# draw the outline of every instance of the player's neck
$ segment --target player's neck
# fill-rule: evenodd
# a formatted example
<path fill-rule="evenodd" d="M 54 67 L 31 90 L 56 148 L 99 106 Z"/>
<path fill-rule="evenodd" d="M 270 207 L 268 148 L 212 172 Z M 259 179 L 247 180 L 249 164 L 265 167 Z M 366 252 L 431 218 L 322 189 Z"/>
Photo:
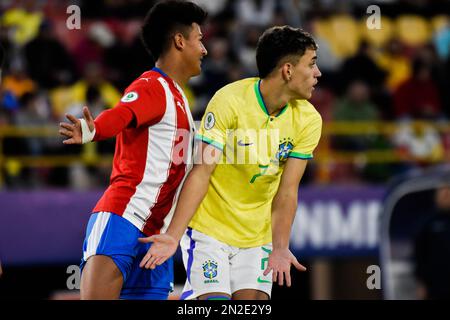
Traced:
<path fill-rule="evenodd" d="M 261 80 L 260 89 L 261 94 L 264 100 L 264 102 L 268 112 L 270 115 L 277 114 L 286 106 L 290 99 L 288 95 L 284 93 L 283 86 L 275 79 L 270 78 L 266 78 Z"/>
<path fill-rule="evenodd" d="M 166 57 L 164 58 L 159 58 L 155 64 L 156 67 L 160 69 L 165 73 L 180 86 L 184 86 L 188 81 L 190 77 L 183 72 L 184 68 L 177 63 L 175 59 L 175 61 Z"/>

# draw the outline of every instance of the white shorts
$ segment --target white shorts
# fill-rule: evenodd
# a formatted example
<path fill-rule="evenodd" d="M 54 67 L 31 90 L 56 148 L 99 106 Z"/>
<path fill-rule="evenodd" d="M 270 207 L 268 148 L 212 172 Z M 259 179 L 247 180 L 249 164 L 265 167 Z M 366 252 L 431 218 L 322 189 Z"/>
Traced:
<path fill-rule="evenodd" d="M 266 293 L 271 297 L 272 283 L 272 271 L 266 276 L 262 275 L 268 264 L 268 257 L 273 248 L 271 243 L 261 246 L 249 248 L 240 248 L 228 245 L 219 241 L 196 230 L 188 228 L 180 242 L 183 260 L 187 275 L 187 279 L 180 299 L 194 299 L 204 294 L 216 292 L 219 293 L 225 293 L 231 295 L 235 292 L 242 289 L 255 289 Z"/>

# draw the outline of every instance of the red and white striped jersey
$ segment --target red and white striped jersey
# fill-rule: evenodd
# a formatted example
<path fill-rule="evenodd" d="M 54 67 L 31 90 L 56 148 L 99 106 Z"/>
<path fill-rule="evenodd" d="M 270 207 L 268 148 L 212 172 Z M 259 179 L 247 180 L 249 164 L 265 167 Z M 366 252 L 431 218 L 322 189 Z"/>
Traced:
<path fill-rule="evenodd" d="M 134 123 L 119 133 L 116 138 L 116 146 L 113 163 L 113 167 L 109 186 L 94 208 L 93 212 L 107 211 L 121 216 L 129 221 L 148 236 L 164 232 L 167 228 L 173 215 L 179 192 L 186 176 L 192 167 L 193 156 L 195 125 L 189 107 L 188 102 L 180 86 L 171 79 L 159 69 L 155 68 L 144 73 L 127 88 L 123 97 L 116 107 L 125 107 L 132 111 L 135 119 Z"/>

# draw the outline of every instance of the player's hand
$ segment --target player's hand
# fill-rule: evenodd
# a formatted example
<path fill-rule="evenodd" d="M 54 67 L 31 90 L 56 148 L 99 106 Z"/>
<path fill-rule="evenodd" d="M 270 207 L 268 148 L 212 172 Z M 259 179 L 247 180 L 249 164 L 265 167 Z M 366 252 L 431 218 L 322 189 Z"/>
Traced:
<path fill-rule="evenodd" d="M 150 248 L 147 253 L 142 260 L 139 266 L 142 268 L 151 269 L 155 269 L 157 265 L 161 265 L 162 264 L 173 255 L 174 255 L 178 246 L 178 242 L 171 236 L 167 234 L 161 234 L 155 235 L 145 238 L 138 238 L 139 242 L 146 243 L 153 242 Z"/>
<path fill-rule="evenodd" d="M 69 138 L 63 141 L 64 144 L 82 144 L 82 134 L 81 123 L 79 119 L 70 114 L 66 114 L 66 118 L 72 123 L 63 122 L 59 124 L 60 130 L 59 128 L 59 133 L 63 136 Z M 94 120 L 87 106 L 83 107 L 83 116 L 88 126 L 90 131 L 93 131 L 95 127 Z"/>
<path fill-rule="evenodd" d="M 272 278 L 273 282 L 278 282 L 281 287 L 284 283 L 284 279 L 286 280 L 286 284 L 289 288 L 291 285 L 291 281 L 290 270 L 291 264 L 295 266 L 299 271 L 306 271 L 306 268 L 298 262 L 296 258 L 289 249 L 274 249 L 269 256 L 268 265 L 266 269 L 263 274 L 265 276 L 271 272 L 269 271 L 273 271 Z"/>

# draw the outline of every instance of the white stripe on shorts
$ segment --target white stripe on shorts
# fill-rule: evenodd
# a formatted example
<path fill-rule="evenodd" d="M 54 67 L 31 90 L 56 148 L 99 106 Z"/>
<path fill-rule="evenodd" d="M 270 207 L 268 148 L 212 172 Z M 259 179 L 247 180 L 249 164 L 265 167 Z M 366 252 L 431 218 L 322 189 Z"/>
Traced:
<path fill-rule="evenodd" d="M 83 254 L 83 258 L 85 262 L 91 256 L 96 254 L 97 248 L 110 217 L 112 213 L 106 212 L 99 212 L 96 220 L 93 226 L 87 242 L 87 249 Z"/>

